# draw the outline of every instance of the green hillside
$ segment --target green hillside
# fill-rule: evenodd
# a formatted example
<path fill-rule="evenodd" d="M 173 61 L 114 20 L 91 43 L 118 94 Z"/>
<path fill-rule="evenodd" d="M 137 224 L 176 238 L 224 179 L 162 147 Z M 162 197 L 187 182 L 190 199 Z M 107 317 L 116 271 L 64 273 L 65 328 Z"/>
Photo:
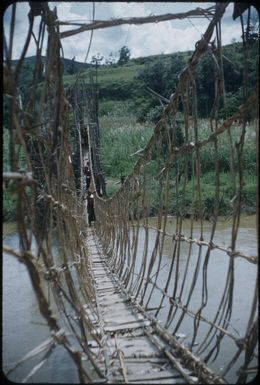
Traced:
<path fill-rule="evenodd" d="M 83 77 L 87 85 L 89 81 L 90 70 L 94 79 L 97 79 L 99 98 L 99 117 L 101 140 L 101 151 L 102 167 L 105 173 L 108 193 L 112 194 L 119 186 L 120 177 L 130 172 L 137 158 L 133 154 L 144 146 L 153 132 L 154 125 L 161 115 L 162 108 L 158 99 L 146 91 L 149 87 L 167 99 L 173 93 L 178 83 L 178 76 L 191 56 L 192 52 L 180 52 L 166 55 L 159 55 L 130 59 L 125 64 L 101 65 L 97 68 L 89 64 L 80 63 L 69 59 L 64 59 L 64 85 L 66 91 L 74 84 L 78 76 Z M 219 116 L 224 118 L 232 114 L 243 101 L 242 85 L 244 64 L 242 47 L 242 43 L 235 43 L 223 47 L 223 60 L 227 101 L 227 107 L 224 108 L 220 100 L 220 111 Z M 199 62 L 196 70 L 198 97 L 198 108 L 200 131 L 203 138 L 209 135 L 209 127 L 206 120 L 209 116 L 214 100 L 214 67 L 212 58 L 207 52 Z M 247 136 L 244 150 L 245 188 L 243 189 L 244 201 L 243 212 L 252 213 L 256 211 L 256 149 L 255 134 L 256 124 L 254 120 L 256 111 L 251 111 L 247 117 L 251 122 L 247 130 Z M 206 214 L 209 218 L 213 210 L 214 174 L 214 163 L 209 146 L 201 155 L 203 159 L 203 177 L 206 190 L 203 193 L 203 203 L 207 210 Z M 231 195 L 228 173 L 230 158 L 227 140 L 221 143 L 220 161 L 221 173 L 220 177 L 222 188 L 222 214 L 227 214 Z M 252 40 L 249 46 L 248 57 L 248 86 L 250 91 L 258 79 L 259 67 L 258 59 L 259 55 L 258 40 Z M 26 93 L 32 82 L 33 68 L 35 57 L 25 58 L 20 80 L 20 91 L 22 99 L 26 99 Z M 5 219 L 13 219 L 15 214 L 14 209 L 16 203 L 5 194 L 3 213 Z M 4 169 L 8 171 L 8 136 L 5 129 L 3 153 Z M 4 98 L 4 127 L 8 127 L 8 109 Z M 232 129 L 235 141 L 238 140 L 239 127 Z M 171 208 L 173 214 L 176 206 L 176 201 L 171 201 Z M 151 213 L 158 202 L 154 199 Z M 192 190 L 192 186 L 188 184 L 188 189 Z"/>
<path fill-rule="evenodd" d="M 85 76 L 85 81 L 88 82 L 89 72 L 91 70 L 98 83 L 100 106 L 100 113 L 104 114 L 108 112 L 107 107 L 107 101 L 110 101 L 109 105 L 110 113 L 113 108 L 111 100 L 115 101 L 114 105 L 116 106 L 118 101 L 125 101 L 129 107 L 135 114 L 138 121 L 155 121 L 160 115 L 160 104 L 157 98 L 146 92 L 148 87 L 152 89 L 167 99 L 174 91 L 178 82 L 178 76 L 181 71 L 186 65 L 192 53 L 190 51 L 170 54 L 164 54 L 132 59 L 123 65 L 101 65 L 97 68 L 92 67 L 81 71 L 81 76 Z M 225 78 L 225 86 L 228 98 L 228 105 L 226 109 L 221 112 L 223 118 L 233 113 L 241 103 L 243 98 L 242 94 L 243 72 L 243 56 L 242 43 L 234 43 L 223 47 L 223 62 Z M 196 73 L 198 84 L 198 112 L 200 117 L 208 117 L 214 101 L 214 62 L 210 54 L 206 53 L 199 62 L 197 68 Z M 258 60 L 259 49 L 257 39 L 249 44 L 248 67 L 249 76 L 248 79 L 249 91 L 253 86 L 258 76 L 259 65 Z M 76 78 L 77 74 L 71 75 L 65 72 L 64 81 L 65 87 L 72 85 Z"/>
<path fill-rule="evenodd" d="M 156 121 L 160 115 L 159 100 L 147 92 L 148 87 L 167 99 L 174 91 L 178 82 L 178 75 L 185 66 L 191 56 L 192 51 L 166 54 L 130 59 L 124 64 L 100 65 L 97 69 L 95 65 L 81 63 L 68 59 L 64 59 L 64 82 L 65 88 L 69 88 L 79 75 L 84 77 L 86 83 L 89 83 L 89 72 L 91 71 L 98 83 L 100 110 L 101 115 L 114 110 L 111 101 L 115 101 L 114 106 L 118 105 L 118 101 L 127 103 L 129 110 L 133 111 L 138 121 Z M 242 103 L 243 56 L 242 43 L 234 43 L 223 47 L 223 60 L 225 79 L 225 86 L 228 98 L 228 106 L 222 113 L 223 117 L 232 113 Z M 210 54 L 206 53 L 199 62 L 196 71 L 198 86 L 198 112 L 200 117 L 208 117 L 214 100 L 214 62 Z M 258 39 L 254 39 L 249 43 L 248 60 L 248 79 L 249 91 L 253 86 L 258 77 L 259 67 L 258 59 L 259 55 Z M 21 97 L 25 97 L 26 90 L 30 85 L 32 80 L 35 57 L 29 57 L 25 59 L 20 80 Z M 42 65 L 46 59 L 42 57 Z"/>

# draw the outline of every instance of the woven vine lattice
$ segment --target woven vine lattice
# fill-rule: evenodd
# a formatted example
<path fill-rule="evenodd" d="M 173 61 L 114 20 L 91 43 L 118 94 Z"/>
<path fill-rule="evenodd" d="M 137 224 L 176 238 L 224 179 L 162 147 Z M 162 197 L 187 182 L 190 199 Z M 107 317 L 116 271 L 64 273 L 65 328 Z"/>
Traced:
<path fill-rule="evenodd" d="M 252 360 L 256 359 L 257 327 L 257 281 L 254 292 L 248 298 L 250 310 L 246 327 L 239 337 L 232 329 L 232 311 L 238 300 L 234 291 L 237 261 L 256 266 L 258 258 L 237 249 L 244 182 L 243 155 L 246 127 L 246 113 L 253 106 L 257 107 L 257 87 L 250 93 L 244 80 L 244 102 L 234 114 L 223 122 L 218 119 L 219 99 L 226 98 L 223 71 L 221 43 L 221 20 L 227 4 L 219 3 L 214 9 L 190 11 L 187 15 L 167 15 L 159 20 L 139 19 L 141 23 L 204 15 L 212 19 L 186 66 L 180 74 L 178 85 L 155 128 L 151 139 L 139 154 L 139 159 L 119 190 L 111 199 L 95 196 L 96 218 L 96 230 L 109 266 L 119 278 L 123 289 L 129 294 L 137 306 L 153 324 L 155 330 L 171 346 L 177 342 L 173 337 L 181 332 L 183 324 L 190 327 L 189 344 L 178 345 L 181 359 L 202 378 L 208 378 L 207 366 L 220 355 L 225 344 L 232 344 L 233 354 L 222 372 L 216 374 L 223 378 L 232 370 L 239 358 L 241 363 L 237 378 L 238 382 L 246 381 Z M 15 4 L 12 13 L 9 41 L 4 40 L 5 57 L 4 68 L 4 89 L 8 112 L 10 171 L 4 175 L 17 197 L 17 223 L 20 242 L 19 251 L 4 246 L 4 251 L 13 255 L 27 267 L 40 310 L 51 330 L 51 338 L 23 360 L 45 351 L 45 358 L 54 350 L 55 343 L 62 344 L 77 367 L 80 382 L 90 382 L 93 376 L 105 377 L 104 371 L 97 363 L 97 357 L 89 345 L 89 340 L 95 340 L 101 355 L 104 350 L 105 338 L 97 338 L 96 328 L 99 318 L 99 309 L 96 302 L 96 291 L 90 264 L 83 203 L 77 194 L 72 163 L 72 143 L 74 139 L 80 158 L 79 165 L 83 163 L 82 142 L 82 125 L 88 129 L 89 154 L 96 145 L 97 133 L 89 121 L 89 105 L 80 108 L 86 85 L 79 82 L 70 91 L 73 95 L 73 115 L 63 85 L 63 68 L 61 38 L 93 28 L 105 28 L 114 24 L 93 24 L 70 33 L 60 33 L 56 11 L 50 11 L 47 3 L 31 4 L 28 33 L 21 57 L 14 68 L 11 60 L 15 19 Z M 209 119 L 210 134 L 206 138 L 201 136 L 197 110 L 197 87 L 196 70 L 198 62 L 209 51 L 215 64 L 215 100 Z M 228 140 L 231 159 L 229 174 L 234 197 L 231 203 L 231 224 L 229 248 L 216 238 L 221 201 L 221 189 L 219 173 L 219 154 L 223 136 Z M 214 208 L 209 230 L 204 219 L 205 209 L 202 203 L 201 155 L 206 147 L 211 148 L 215 164 Z M 36 57 L 31 89 L 21 97 L 20 77 L 25 56 L 32 37 L 36 45 Z M 218 258 L 225 266 L 225 276 L 222 280 L 213 311 L 208 312 L 211 303 L 210 272 L 212 260 Z M 63 326 L 53 315 L 43 281 L 47 282 L 64 322 Z M 183 143 L 178 143 L 176 113 L 181 110 L 184 116 Z M 179 198 L 174 219 L 174 231 L 170 230 L 169 206 L 173 195 Z M 151 190 L 160 198 L 153 221 L 149 220 Z M 231 125 L 238 120 L 242 121 L 238 141 L 234 142 Z M 172 256 L 168 266 L 164 265 L 164 248 L 169 244 Z M 193 180 L 191 207 L 186 206 L 187 186 Z M 32 33 L 36 15 L 41 18 L 38 34 Z M 120 19 L 117 25 L 124 23 L 138 23 L 134 17 L 130 20 Z M 43 63 L 43 42 L 47 39 L 46 57 Z M 210 40 L 216 31 L 216 46 L 214 50 Z M 195 309 L 192 303 L 193 296 L 200 296 Z M 70 128 L 73 123 L 76 128 L 72 139 Z M 85 311 L 85 303 L 91 308 L 91 314 Z M 92 373 L 83 358 L 91 365 Z M 243 33 L 246 53 L 246 37 Z M 189 215 L 189 227 L 185 224 Z M 185 265 L 181 260 L 185 253 Z M 97 164 L 92 160 L 92 168 Z"/>

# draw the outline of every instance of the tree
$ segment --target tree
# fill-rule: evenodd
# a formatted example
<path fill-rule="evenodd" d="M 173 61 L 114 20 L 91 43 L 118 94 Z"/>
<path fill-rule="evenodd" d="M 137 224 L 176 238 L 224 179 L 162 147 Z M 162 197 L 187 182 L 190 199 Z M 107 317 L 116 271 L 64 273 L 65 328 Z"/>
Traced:
<path fill-rule="evenodd" d="M 112 52 L 108 55 L 110 56 L 106 59 L 106 64 L 109 65 L 114 66 L 116 62 L 116 57 Z"/>
<path fill-rule="evenodd" d="M 104 57 L 99 55 L 101 54 L 99 53 L 98 52 L 96 56 L 92 56 L 91 64 L 97 69 L 101 64 L 102 60 L 103 62 Z"/>
<path fill-rule="evenodd" d="M 75 57 L 75 56 L 72 58 L 67 70 L 68 74 L 72 75 L 76 73 Z"/>
<path fill-rule="evenodd" d="M 119 56 L 118 65 L 123 65 L 127 63 L 130 58 L 130 51 L 127 46 L 123 46 L 119 51 Z"/>
<path fill-rule="evenodd" d="M 176 53 L 170 57 L 170 59 L 165 66 L 164 79 L 164 93 L 166 97 L 169 97 L 175 90 L 179 81 L 179 76 L 180 72 L 185 68 L 186 62 L 184 58 L 180 53 Z"/>
<path fill-rule="evenodd" d="M 198 64 L 196 72 L 197 85 L 198 105 L 198 110 L 200 117 L 208 117 L 211 111 L 212 107 L 214 103 L 215 96 L 214 67 L 214 62 L 209 52 L 207 52 L 201 58 Z"/>
<path fill-rule="evenodd" d="M 157 93 L 165 97 L 164 93 L 165 89 L 165 63 L 161 57 L 159 55 L 159 57 L 155 59 L 152 63 L 145 64 L 144 68 L 138 73 L 137 77 L 138 81 L 141 81 L 143 85 L 143 89 L 148 87 L 150 88 Z"/>

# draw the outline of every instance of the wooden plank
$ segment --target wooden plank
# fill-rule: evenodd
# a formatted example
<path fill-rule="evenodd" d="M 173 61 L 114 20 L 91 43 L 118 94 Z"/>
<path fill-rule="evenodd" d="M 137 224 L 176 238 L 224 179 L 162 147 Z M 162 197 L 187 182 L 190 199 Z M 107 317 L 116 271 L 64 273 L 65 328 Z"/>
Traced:
<path fill-rule="evenodd" d="M 96 286 L 97 290 L 108 289 L 112 288 L 116 289 L 118 287 L 113 284 L 108 282 L 106 282 L 103 284 L 100 282 L 96 282 Z"/>
<path fill-rule="evenodd" d="M 187 384 L 187 383 L 184 379 L 180 378 L 176 379 L 172 378 L 165 378 L 161 380 L 158 379 L 154 380 L 145 380 L 145 384 Z M 133 384 L 135 383 L 137 384 L 144 383 L 142 379 L 140 381 L 134 380 L 136 381 L 130 381 L 128 382 Z"/>
<path fill-rule="evenodd" d="M 112 295 L 117 293 L 117 290 L 112 288 L 111 289 L 103 290 L 98 291 L 98 295 L 101 297 L 99 298 L 108 297 Z"/>
<path fill-rule="evenodd" d="M 100 322 L 98 318 L 94 315 L 93 316 L 92 312 L 87 309 L 85 309 L 85 315 L 86 319 L 90 320 L 92 323 L 96 325 L 97 324 Z"/>
<path fill-rule="evenodd" d="M 107 280 L 103 282 L 100 279 L 99 283 L 96 279 L 97 286 L 97 290 L 98 288 L 99 290 L 105 288 L 103 289 L 110 288 L 116 288 L 119 286 L 112 283 L 112 282 Z"/>
<path fill-rule="evenodd" d="M 183 368 L 184 376 L 180 370 L 181 364 L 178 360 L 178 365 L 176 370 L 173 360 L 172 354 L 166 349 L 167 345 L 159 336 L 149 333 L 143 334 L 151 328 L 147 328 L 152 323 L 146 318 L 131 304 L 127 295 L 122 292 L 114 276 L 104 262 L 105 258 L 101 254 L 92 234 L 91 242 L 95 242 L 89 250 L 93 252 L 91 258 L 92 270 L 95 281 L 96 293 L 98 300 L 101 323 L 93 331 L 94 334 L 100 335 L 107 334 L 106 348 L 110 359 L 114 363 L 109 369 L 108 382 L 122 382 L 126 381 L 130 383 L 170 383 L 175 384 L 180 383 L 186 383 L 185 377 L 196 381 L 196 378 L 189 377 L 191 373 L 187 369 Z M 90 348 L 96 351 L 100 348 L 94 345 Z M 125 331 L 130 331 L 131 336 L 127 335 L 123 335 Z M 86 310 L 86 315 L 90 315 L 88 310 Z M 122 367 L 124 370 L 124 377 L 122 374 Z M 105 363 L 100 361 L 101 366 Z M 116 333 L 114 338 L 112 333 Z"/>
<path fill-rule="evenodd" d="M 124 302 L 120 302 L 122 303 L 117 303 L 115 304 L 115 308 L 114 312 L 110 307 L 103 307 L 102 310 L 102 314 L 104 319 L 108 322 L 119 322 L 119 320 L 123 322 L 124 319 L 129 317 L 129 318 L 137 320 L 141 320 L 145 319 L 140 313 L 140 315 L 135 313 L 131 307 L 128 309 Z"/>
<path fill-rule="evenodd" d="M 121 312 L 125 311 L 128 312 L 135 312 L 135 308 L 127 301 L 128 302 L 112 303 L 108 303 L 105 308 L 105 311 L 111 313 L 109 314 L 113 313 L 114 314 L 120 311 Z M 140 314 L 142 313 L 137 313 Z"/>
<path fill-rule="evenodd" d="M 101 278 L 96 276 L 95 274 L 95 278 L 96 282 L 101 283 L 106 283 L 104 282 L 108 283 L 106 282 L 112 283 L 111 279 L 106 275 L 108 274 L 104 274 L 104 277 Z"/>
<path fill-rule="evenodd" d="M 134 317 L 127 316 L 121 321 L 122 320 L 113 321 L 105 319 L 104 320 L 105 326 L 107 327 L 111 327 L 115 326 L 116 327 L 121 325 L 121 326 L 133 324 L 141 323 L 145 325 L 146 326 L 143 320 L 142 319 L 138 320 L 138 319 Z"/>
<path fill-rule="evenodd" d="M 157 357 L 146 358 L 142 357 L 125 357 L 125 363 L 129 364 L 133 363 L 136 365 L 144 365 L 145 363 L 158 364 L 164 364 L 169 362 L 168 359 L 163 356 L 159 356 Z"/>
<path fill-rule="evenodd" d="M 116 300 L 115 299 L 113 303 L 109 302 L 105 302 L 103 301 L 107 301 L 109 297 L 102 297 L 101 301 L 100 299 L 100 304 L 102 308 L 105 308 L 109 307 L 114 304 L 116 305 L 117 304 L 127 304 L 129 300 L 121 298 L 120 300 L 120 298 Z"/>
<path fill-rule="evenodd" d="M 104 277 L 107 275 L 106 271 L 103 269 L 97 269 L 95 272 L 93 269 L 94 274 L 93 275 L 94 279 L 101 279 L 101 276 Z"/>
<path fill-rule="evenodd" d="M 150 325 L 150 321 L 144 320 L 146 321 L 135 322 L 131 322 L 124 324 L 119 324 L 116 326 L 109 326 L 109 325 L 104 327 L 104 330 L 107 332 L 113 332 L 130 329 L 142 328 Z"/>
<path fill-rule="evenodd" d="M 108 315 L 107 313 L 102 313 L 103 315 L 104 321 L 105 323 L 111 325 L 109 326 L 118 325 L 120 324 L 123 325 L 127 323 L 138 322 L 146 320 L 141 316 L 139 318 L 138 315 L 131 313 L 127 312 L 129 313 L 124 313 L 118 314 L 118 316 L 112 314 Z"/>
<path fill-rule="evenodd" d="M 114 294 L 107 296 L 103 296 L 100 300 L 100 304 L 108 304 L 110 305 L 114 303 L 125 302 L 127 301 L 128 303 L 128 300 L 126 296 L 125 297 L 121 296 L 117 293 L 114 293 Z"/>
<path fill-rule="evenodd" d="M 140 378 L 142 378 L 142 374 L 152 372 L 150 371 L 167 370 L 162 366 L 166 364 L 168 361 L 164 358 L 156 357 L 146 358 L 140 357 L 142 358 L 124 358 L 124 363 L 127 369 L 127 374 L 132 375 L 137 375 L 137 373 L 140 373 Z M 117 371 L 119 367 L 119 372 L 121 367 L 119 362 L 115 361 L 114 360 L 113 366 Z M 105 366 L 101 365 L 100 369 L 105 371 Z"/>
<path fill-rule="evenodd" d="M 128 375 L 128 380 L 131 382 L 140 382 L 142 383 L 147 380 L 153 380 L 153 381 L 157 380 L 168 379 L 172 379 L 173 381 L 173 383 L 178 383 L 178 380 L 181 379 L 180 375 L 172 370 L 165 370 L 161 371 L 155 371 L 151 373 L 143 374 L 142 374 L 141 378 L 139 374 L 138 378 L 136 375 Z"/>
<path fill-rule="evenodd" d="M 124 359 L 131 358 L 136 358 L 140 359 L 140 357 L 146 358 L 146 359 L 150 357 L 151 358 L 161 355 L 161 352 L 151 343 L 147 337 L 143 335 L 144 336 L 137 336 L 136 338 L 128 337 L 117 337 L 116 342 L 117 340 L 117 345 L 118 349 L 122 350 L 124 354 Z M 115 340 L 111 338 L 111 342 L 112 344 Z M 163 356 L 164 360 L 167 357 Z"/>

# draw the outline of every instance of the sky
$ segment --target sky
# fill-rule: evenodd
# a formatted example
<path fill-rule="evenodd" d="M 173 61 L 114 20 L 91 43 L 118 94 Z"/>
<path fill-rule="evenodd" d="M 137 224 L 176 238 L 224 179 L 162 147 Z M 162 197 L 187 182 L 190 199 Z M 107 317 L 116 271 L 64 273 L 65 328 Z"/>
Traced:
<path fill-rule="evenodd" d="M 92 56 L 98 53 L 107 59 L 111 52 L 116 56 L 121 48 L 125 45 L 130 49 L 131 58 L 160 54 L 166 54 L 194 49 L 196 43 L 204 33 L 209 23 L 206 18 L 191 18 L 193 19 L 176 20 L 140 25 L 125 25 L 94 31 L 91 48 L 86 62 L 91 62 Z M 215 4 L 212 2 L 170 2 L 95 2 L 95 19 L 107 20 L 112 18 L 127 17 L 136 17 L 170 13 L 186 12 L 198 7 L 207 8 Z M 50 9 L 57 7 L 57 13 L 59 21 L 72 21 L 88 23 L 92 21 L 93 11 L 93 2 L 48 2 Z M 18 59 L 22 49 L 28 29 L 28 18 L 29 6 L 27 2 L 17 2 L 14 43 L 12 59 Z M 76 61 L 85 61 L 90 38 L 90 31 L 86 31 L 76 35 L 61 40 L 65 59 L 75 57 Z M 241 29 L 239 19 L 234 22 L 232 18 L 233 6 L 232 2 L 226 10 L 222 24 L 222 45 L 228 44 L 235 40 L 241 42 Z M 11 13 L 11 5 L 6 10 L 4 16 L 4 32 L 8 42 Z M 35 56 L 35 45 L 32 40 L 28 51 L 27 56 Z M 60 26 L 61 31 L 77 28 L 76 26 Z M 36 17 L 36 31 L 39 21 L 40 17 Z"/>

